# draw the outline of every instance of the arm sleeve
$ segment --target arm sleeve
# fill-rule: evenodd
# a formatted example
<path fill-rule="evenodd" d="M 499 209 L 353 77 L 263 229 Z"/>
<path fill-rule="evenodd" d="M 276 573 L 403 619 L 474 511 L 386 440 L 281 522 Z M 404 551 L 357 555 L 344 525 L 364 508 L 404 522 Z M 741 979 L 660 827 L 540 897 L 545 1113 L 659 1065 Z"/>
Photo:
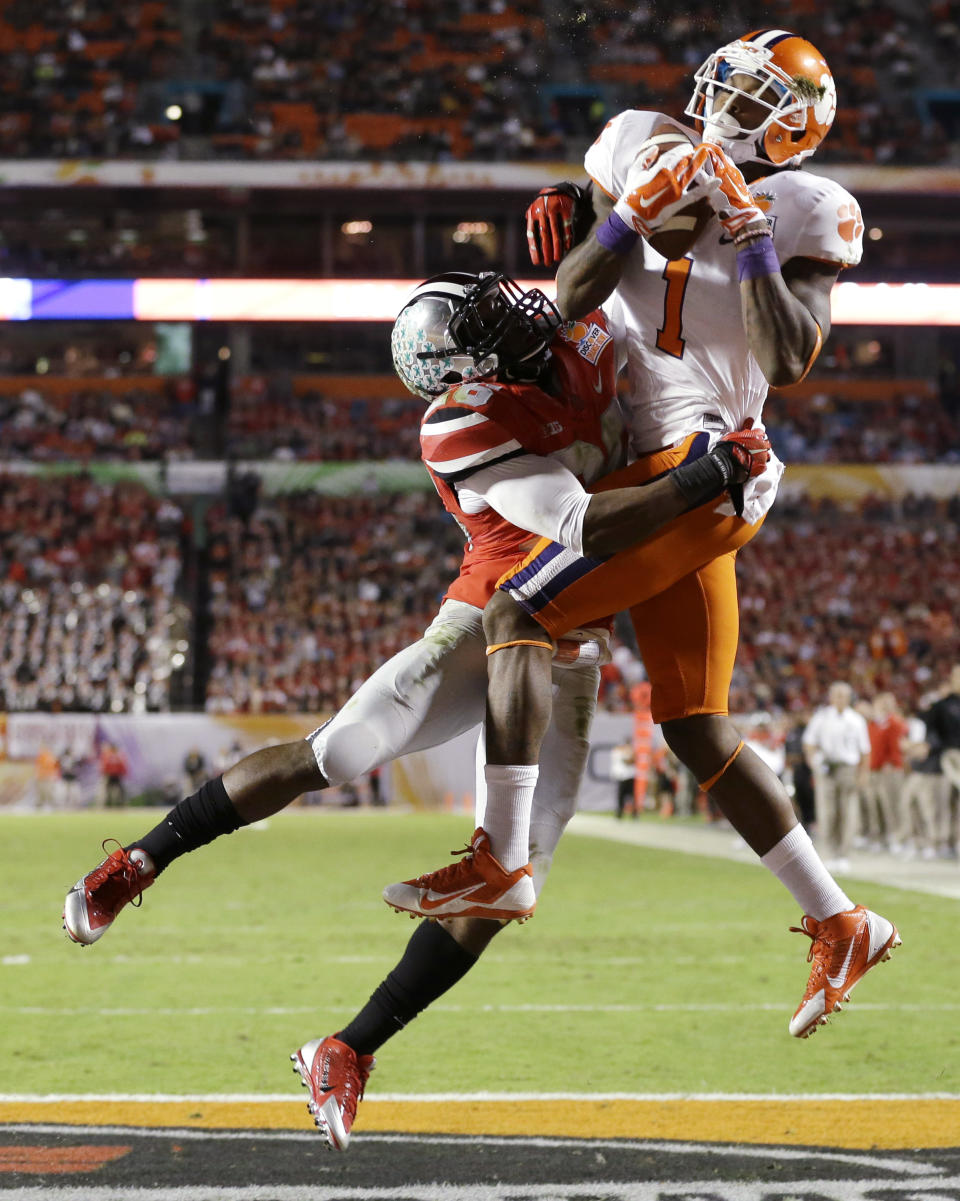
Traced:
<path fill-rule="evenodd" d="M 473 472 L 468 482 L 458 486 L 458 501 L 465 512 L 475 512 L 488 505 L 514 526 L 557 542 L 579 554 L 582 550 L 584 517 L 591 498 L 571 471 L 555 460 L 535 455 L 522 455 Z"/>

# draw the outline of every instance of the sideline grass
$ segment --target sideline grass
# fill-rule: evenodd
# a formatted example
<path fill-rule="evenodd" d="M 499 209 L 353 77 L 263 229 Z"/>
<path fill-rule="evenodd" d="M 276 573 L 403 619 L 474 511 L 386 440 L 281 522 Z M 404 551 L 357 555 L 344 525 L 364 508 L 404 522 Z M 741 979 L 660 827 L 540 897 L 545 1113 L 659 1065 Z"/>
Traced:
<path fill-rule="evenodd" d="M 852 1007 L 806 1043 L 789 1038 L 785 1026 L 806 982 L 806 938 L 786 933 L 799 917 L 790 899 L 761 868 L 568 836 L 561 846 L 541 905 L 532 922 L 501 934 L 480 965 L 432 1010 L 384 1048 L 370 1090 L 376 1092 L 522 1091 L 727 1092 L 960 1092 L 956 1011 L 960 963 L 951 953 L 958 903 L 896 890 L 858 885 L 856 896 L 897 920 L 905 946 L 858 987 Z M 104 834 L 130 841 L 153 819 L 150 812 L 2 818 L 5 854 L 0 959 L 0 1059 L 4 1091 L 74 1093 L 296 1092 L 285 1058 L 298 1043 L 342 1026 L 397 959 L 415 924 L 390 912 L 378 897 L 383 884 L 438 865 L 469 836 L 469 818 L 371 813 L 322 814 L 291 811 L 179 860 L 95 948 L 77 948 L 60 930 L 61 897 L 81 872 L 97 863 Z"/>

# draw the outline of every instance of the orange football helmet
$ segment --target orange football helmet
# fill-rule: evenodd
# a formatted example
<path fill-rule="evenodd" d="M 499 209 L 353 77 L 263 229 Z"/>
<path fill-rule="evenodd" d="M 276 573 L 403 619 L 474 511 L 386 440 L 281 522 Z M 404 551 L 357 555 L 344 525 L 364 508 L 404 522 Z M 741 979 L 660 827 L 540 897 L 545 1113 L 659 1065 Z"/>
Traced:
<path fill-rule="evenodd" d="M 833 76 L 822 54 L 810 42 L 786 30 L 770 29 L 752 32 L 712 53 L 695 74 L 695 89 L 684 114 L 695 118 L 705 141 L 717 142 L 736 164 L 756 161 L 782 166 L 797 166 L 811 155 L 829 131 L 836 112 L 836 90 Z M 739 97 L 758 105 L 762 119 L 752 128 L 745 128 L 732 111 Z M 753 88 L 743 80 L 734 84 L 734 78 L 746 76 L 757 82 Z"/>

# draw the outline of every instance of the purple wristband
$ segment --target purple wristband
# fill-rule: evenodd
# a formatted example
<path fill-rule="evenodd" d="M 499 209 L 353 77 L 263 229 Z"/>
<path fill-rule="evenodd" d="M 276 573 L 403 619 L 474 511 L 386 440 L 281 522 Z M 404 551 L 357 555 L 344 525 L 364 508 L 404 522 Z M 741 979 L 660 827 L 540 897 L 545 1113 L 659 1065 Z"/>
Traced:
<path fill-rule="evenodd" d="M 631 251 L 636 244 L 640 235 L 623 221 L 616 212 L 611 211 L 605 223 L 596 230 L 595 236 L 598 242 L 608 250 L 617 255 L 625 255 Z"/>
<path fill-rule="evenodd" d="M 769 276 L 780 272 L 780 263 L 770 235 L 766 234 L 737 251 L 738 282 Z"/>

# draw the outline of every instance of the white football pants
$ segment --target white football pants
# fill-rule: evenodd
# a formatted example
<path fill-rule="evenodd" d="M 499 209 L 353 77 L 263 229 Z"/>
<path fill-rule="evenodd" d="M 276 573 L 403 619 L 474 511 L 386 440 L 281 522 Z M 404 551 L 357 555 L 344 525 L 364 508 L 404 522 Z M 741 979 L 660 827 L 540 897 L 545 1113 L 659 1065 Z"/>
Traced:
<path fill-rule="evenodd" d="M 336 715 L 308 737 L 321 772 L 330 785 L 340 785 L 405 754 L 440 745 L 484 722 L 487 669 L 481 610 L 463 601 L 447 600 L 419 641 L 400 651 L 371 675 Z M 538 895 L 564 827 L 573 814 L 589 748 L 589 735 L 599 687 L 599 666 L 553 668 L 553 717 L 541 751 L 539 778 L 534 796 L 530 834 L 530 855 Z M 483 770 L 479 771 L 476 824 L 482 826 L 485 798 L 482 794 Z M 478 738 L 478 767 L 483 767 L 484 739 Z"/>

